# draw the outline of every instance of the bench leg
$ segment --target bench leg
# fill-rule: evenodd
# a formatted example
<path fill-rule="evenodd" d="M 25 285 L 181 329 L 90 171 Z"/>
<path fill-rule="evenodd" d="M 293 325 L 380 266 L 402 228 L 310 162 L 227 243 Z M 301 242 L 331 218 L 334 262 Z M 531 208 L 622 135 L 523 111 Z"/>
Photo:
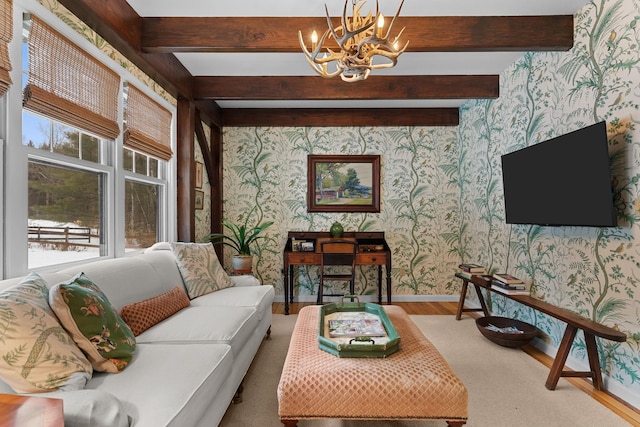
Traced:
<path fill-rule="evenodd" d="M 577 332 L 577 328 L 568 324 L 549 374 L 545 387 L 550 390 L 554 390 L 561 376 L 568 377 L 591 377 L 593 386 L 597 390 L 603 390 L 604 387 L 602 377 L 596 342 L 594 335 L 586 332 L 584 334 L 588 358 L 590 366 L 590 371 L 565 371 L 563 370 L 573 342 Z"/>
<path fill-rule="evenodd" d="M 282 424 L 286 427 L 296 427 L 297 425 L 298 420 L 292 419 L 281 419 Z"/>
<path fill-rule="evenodd" d="M 595 336 L 591 334 L 585 332 L 584 334 L 586 345 L 588 357 L 590 365 L 592 379 L 593 385 L 596 390 L 603 390 L 604 388 L 601 371 L 597 347 Z"/>
<path fill-rule="evenodd" d="M 566 329 L 550 371 L 548 378 L 545 384 L 545 387 L 550 390 L 555 390 L 559 379 L 561 375 L 577 331 L 576 327 L 569 325 L 567 325 Z"/>
<path fill-rule="evenodd" d="M 450 427 L 462 427 L 462 426 L 467 423 L 464 421 L 447 421 L 447 425 Z"/>

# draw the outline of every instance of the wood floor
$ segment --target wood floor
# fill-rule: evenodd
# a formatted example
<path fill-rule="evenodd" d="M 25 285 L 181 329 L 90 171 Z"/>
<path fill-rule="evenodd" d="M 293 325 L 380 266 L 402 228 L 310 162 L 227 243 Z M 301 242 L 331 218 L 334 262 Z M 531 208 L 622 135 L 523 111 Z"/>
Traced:
<path fill-rule="evenodd" d="M 605 391 L 599 391 L 593 388 L 589 380 L 582 378 L 563 377 L 569 382 L 621 417 L 633 426 L 640 427 L 640 410 L 630 405 Z M 397 302 L 393 304 L 402 307 L 408 314 L 421 315 L 456 315 L 457 302 Z M 525 345 L 522 350 L 541 363 L 550 368 L 553 362 L 552 358 L 534 347 L 529 345 Z M 309 305 L 313 305 L 313 303 L 292 303 L 290 306 L 290 314 L 297 314 L 302 307 Z M 284 303 L 275 302 L 273 305 L 273 314 L 284 314 Z M 542 377 L 541 381 L 546 380 Z"/>

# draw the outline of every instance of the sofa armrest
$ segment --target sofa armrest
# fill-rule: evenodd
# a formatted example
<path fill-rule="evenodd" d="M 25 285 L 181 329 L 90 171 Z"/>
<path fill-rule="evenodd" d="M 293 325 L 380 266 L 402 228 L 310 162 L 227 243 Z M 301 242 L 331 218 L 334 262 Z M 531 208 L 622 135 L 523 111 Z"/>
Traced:
<path fill-rule="evenodd" d="M 259 286 L 262 284 L 261 283 L 257 278 L 252 275 L 239 275 L 235 276 L 230 276 L 233 282 L 234 280 L 235 285 L 240 287 L 245 286 Z"/>

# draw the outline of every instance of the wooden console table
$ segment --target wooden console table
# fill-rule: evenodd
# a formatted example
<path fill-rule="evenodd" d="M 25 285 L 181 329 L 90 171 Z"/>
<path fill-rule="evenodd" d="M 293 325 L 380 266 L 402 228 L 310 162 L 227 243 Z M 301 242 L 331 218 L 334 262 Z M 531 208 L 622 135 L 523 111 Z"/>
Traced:
<path fill-rule="evenodd" d="M 289 315 L 289 304 L 293 302 L 294 290 L 294 283 L 293 266 L 298 265 L 320 265 L 321 262 L 316 243 L 317 239 L 330 237 L 330 232 L 290 231 L 283 253 L 285 315 Z M 344 232 L 343 237 L 356 239 L 359 245 L 359 251 L 356 257 L 356 264 L 378 266 L 378 303 L 382 304 L 382 265 L 386 271 L 386 286 L 387 304 L 391 304 L 391 252 L 385 240 L 384 232 Z M 313 243 L 313 251 L 292 251 L 292 239 Z M 375 250 L 374 246 L 382 246 L 382 250 Z"/>
<path fill-rule="evenodd" d="M 484 288 L 532 308 L 566 323 L 567 325 L 545 385 L 547 389 L 554 390 L 560 377 L 591 377 L 594 388 L 598 390 L 604 389 L 595 336 L 617 342 L 625 342 L 627 337 L 625 333 L 601 324 L 579 315 L 569 310 L 557 307 L 528 295 L 508 295 L 492 289 L 490 281 L 485 280 L 478 276 L 473 276 L 469 279 L 459 274 L 454 275 L 463 281 L 456 317 L 459 321 L 463 312 L 476 311 L 482 311 L 486 317 L 490 315 L 485 302 L 481 289 Z M 578 330 L 583 330 L 590 367 L 591 371 L 567 371 L 563 370 L 574 340 Z M 464 303 L 469 283 L 473 284 L 480 303 L 481 308 L 464 308 Z"/>
<path fill-rule="evenodd" d="M 0 426 L 13 427 L 64 427 L 63 403 L 62 399 L 14 395 L 15 394 L 0 394 Z"/>

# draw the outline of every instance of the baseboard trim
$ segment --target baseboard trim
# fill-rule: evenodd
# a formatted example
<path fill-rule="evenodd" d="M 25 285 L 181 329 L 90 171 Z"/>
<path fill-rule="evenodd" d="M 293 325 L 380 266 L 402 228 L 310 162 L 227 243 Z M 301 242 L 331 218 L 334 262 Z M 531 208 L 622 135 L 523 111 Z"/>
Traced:
<path fill-rule="evenodd" d="M 392 302 L 455 302 L 459 300 L 459 296 L 449 295 L 392 295 Z M 303 295 L 294 297 L 294 302 L 300 302 L 304 303 L 316 301 L 316 296 L 312 295 Z M 377 296 L 369 295 L 360 295 L 358 299 L 362 302 L 372 302 L 377 303 Z M 325 297 L 323 301 L 327 302 L 340 301 L 341 297 Z M 284 295 L 275 295 L 274 302 L 284 303 Z M 386 296 L 383 294 L 383 303 L 386 303 Z"/>

